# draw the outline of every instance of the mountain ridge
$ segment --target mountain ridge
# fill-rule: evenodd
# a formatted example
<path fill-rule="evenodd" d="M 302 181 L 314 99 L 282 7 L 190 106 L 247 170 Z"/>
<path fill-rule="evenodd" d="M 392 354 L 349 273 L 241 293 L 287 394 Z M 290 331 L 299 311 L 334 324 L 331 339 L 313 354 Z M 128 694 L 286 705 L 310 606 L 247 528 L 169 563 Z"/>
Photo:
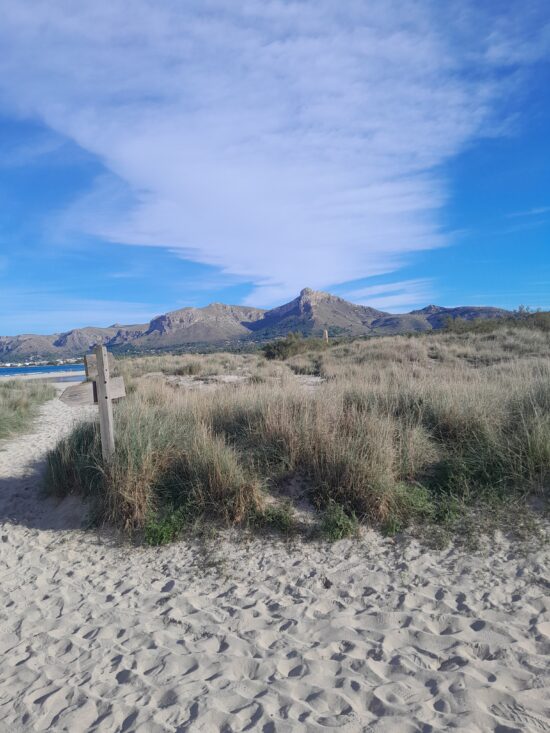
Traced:
<path fill-rule="evenodd" d="M 355 304 L 330 293 L 304 288 L 296 298 L 280 306 L 267 310 L 253 307 L 213 303 L 200 308 L 186 307 L 153 317 L 148 323 L 127 325 L 116 323 L 105 328 L 90 326 L 47 335 L 24 334 L 0 337 L 0 362 L 14 357 L 59 358 L 82 356 L 99 342 L 114 350 L 144 351 L 189 347 L 204 344 L 221 346 L 280 337 L 297 330 L 305 335 L 321 335 L 326 328 L 332 336 L 340 335 L 361 336 L 425 331 L 441 328 L 447 318 L 496 318 L 511 315 L 509 310 L 482 306 L 461 306 L 454 308 L 432 305 L 403 314 L 392 314 L 368 306 Z"/>

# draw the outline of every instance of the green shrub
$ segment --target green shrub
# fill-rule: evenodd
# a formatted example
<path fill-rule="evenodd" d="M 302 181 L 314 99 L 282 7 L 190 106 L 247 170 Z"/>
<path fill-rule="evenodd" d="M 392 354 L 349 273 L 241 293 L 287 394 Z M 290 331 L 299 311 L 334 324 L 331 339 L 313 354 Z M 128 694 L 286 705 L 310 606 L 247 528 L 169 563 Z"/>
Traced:
<path fill-rule="evenodd" d="M 287 501 L 286 503 L 275 505 L 268 505 L 262 509 L 255 512 L 251 515 L 250 520 L 253 527 L 270 529 L 287 535 L 292 533 L 296 529 L 296 524 L 294 514 L 294 510 L 291 503 Z"/>
<path fill-rule="evenodd" d="M 170 507 L 165 507 L 162 512 L 147 519 L 144 528 L 144 539 L 145 543 L 151 546 L 158 546 L 167 544 L 177 539 L 189 521 L 189 517 L 184 506 L 177 509 Z"/>
<path fill-rule="evenodd" d="M 340 505 L 333 501 L 330 501 L 323 514 L 321 522 L 321 531 L 324 537 L 331 541 L 336 541 L 348 537 L 357 535 L 359 527 L 358 521 L 354 513 L 348 514 Z"/>
<path fill-rule="evenodd" d="M 271 342 L 261 347 L 265 357 L 270 360 L 278 359 L 279 360 L 285 360 L 292 356 L 309 351 L 325 349 L 327 346 L 326 342 L 321 339 L 309 337 L 305 338 L 297 332 L 295 332 L 282 339 Z"/>

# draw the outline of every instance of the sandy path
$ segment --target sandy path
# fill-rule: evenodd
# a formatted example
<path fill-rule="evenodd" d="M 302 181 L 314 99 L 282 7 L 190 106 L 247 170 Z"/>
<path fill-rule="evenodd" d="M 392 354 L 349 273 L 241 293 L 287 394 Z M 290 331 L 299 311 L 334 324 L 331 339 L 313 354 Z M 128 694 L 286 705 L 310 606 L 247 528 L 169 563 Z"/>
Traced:
<path fill-rule="evenodd" d="M 548 549 L 526 551 L 501 537 L 486 551 L 467 556 L 454 549 L 427 553 L 415 542 L 401 547 L 370 532 L 360 541 L 321 546 L 226 539 L 205 544 L 183 543 L 157 550 L 139 550 L 117 546 L 94 533 L 77 530 L 81 510 L 75 500 L 59 506 L 37 498 L 42 456 L 82 411 L 55 400 L 44 406 L 34 433 L 0 445 L 0 730 L 13 731 L 255 731 L 441 731 L 550 732 L 550 605 L 548 595 Z"/>

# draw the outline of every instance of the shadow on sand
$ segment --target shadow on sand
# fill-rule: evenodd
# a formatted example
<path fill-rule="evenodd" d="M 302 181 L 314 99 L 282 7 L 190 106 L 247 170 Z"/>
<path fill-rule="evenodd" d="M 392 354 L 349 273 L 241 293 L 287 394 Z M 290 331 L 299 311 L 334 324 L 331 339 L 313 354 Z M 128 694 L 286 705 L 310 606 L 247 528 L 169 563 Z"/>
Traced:
<path fill-rule="evenodd" d="M 27 464 L 25 474 L 21 476 L 7 477 L 0 477 L 0 524 L 8 524 L 21 525 L 34 529 L 43 530 L 70 530 L 86 528 L 89 524 L 89 513 L 86 506 L 79 497 L 74 496 L 59 500 L 45 495 L 43 479 L 46 463 L 44 458 Z"/>

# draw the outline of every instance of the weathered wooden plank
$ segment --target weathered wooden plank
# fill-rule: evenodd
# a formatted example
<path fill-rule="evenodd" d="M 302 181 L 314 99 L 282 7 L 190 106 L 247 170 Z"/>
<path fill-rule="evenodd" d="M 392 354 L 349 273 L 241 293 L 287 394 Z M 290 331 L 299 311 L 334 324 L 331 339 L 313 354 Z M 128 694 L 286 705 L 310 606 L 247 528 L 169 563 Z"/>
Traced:
<path fill-rule="evenodd" d="M 72 385 L 65 389 L 61 395 L 60 398 L 64 403 L 72 405 L 86 405 L 94 403 L 93 388 L 93 382 L 83 382 L 79 384 Z"/>
<path fill-rule="evenodd" d="M 110 461 L 115 450 L 114 428 L 109 367 L 108 355 L 106 348 L 101 345 L 95 346 L 95 354 L 97 358 L 97 366 L 98 374 L 96 382 L 100 422 L 100 429 L 103 459 L 106 463 Z"/>
<path fill-rule="evenodd" d="M 110 377 L 110 397 L 112 401 L 117 400 L 126 396 L 125 386 L 123 376 L 117 377 Z M 97 385 L 96 381 L 91 383 L 93 388 L 93 402 L 97 404 L 98 402 Z"/>
<path fill-rule="evenodd" d="M 76 405 L 87 405 L 98 404 L 97 390 L 96 381 L 92 382 L 85 382 L 76 385 L 72 385 L 65 390 L 59 398 L 67 404 Z M 111 400 L 117 400 L 126 396 L 125 386 L 123 376 L 111 378 Z"/>
<path fill-rule="evenodd" d="M 97 361 L 97 357 L 95 353 L 86 355 L 84 359 L 85 363 L 86 377 L 91 380 L 97 379 L 98 373 Z M 109 370 L 111 373 L 114 369 L 115 364 L 115 360 L 112 353 L 108 352 L 108 362 Z"/>

